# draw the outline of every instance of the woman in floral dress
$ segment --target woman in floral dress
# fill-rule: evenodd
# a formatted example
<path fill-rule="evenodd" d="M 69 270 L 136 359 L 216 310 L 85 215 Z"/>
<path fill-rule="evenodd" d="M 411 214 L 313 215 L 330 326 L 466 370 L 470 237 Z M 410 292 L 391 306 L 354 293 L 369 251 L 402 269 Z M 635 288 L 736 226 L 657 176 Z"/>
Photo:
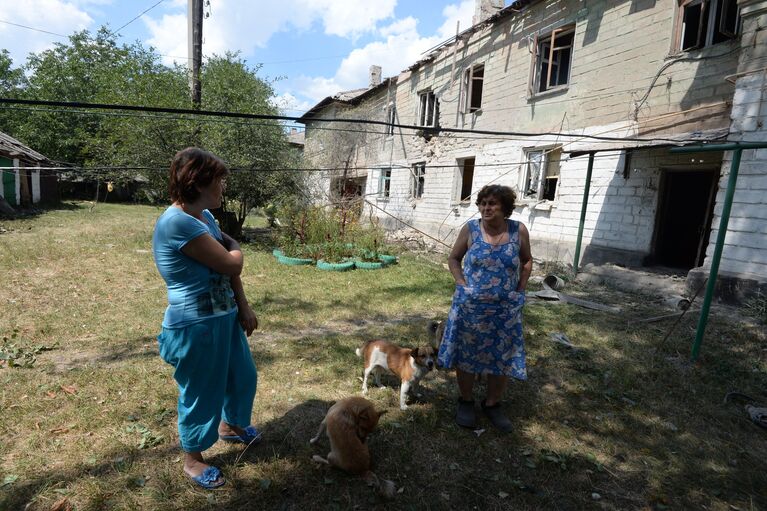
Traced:
<path fill-rule="evenodd" d="M 532 269 L 532 260 L 528 230 L 522 223 L 509 219 L 514 208 L 516 196 L 510 187 L 499 185 L 489 185 L 481 188 L 476 201 L 481 217 L 464 225 L 449 256 L 448 266 L 457 284 L 439 352 L 439 361 L 444 368 L 455 368 L 460 395 L 455 421 L 461 426 L 471 428 L 477 426 L 473 396 L 473 385 L 477 374 L 487 375 L 487 394 L 480 407 L 497 429 L 506 432 L 512 430 L 512 424 L 501 410 L 501 401 L 510 377 L 521 380 L 526 380 L 525 350 L 522 329 L 522 310 L 525 300 L 525 288 Z"/>

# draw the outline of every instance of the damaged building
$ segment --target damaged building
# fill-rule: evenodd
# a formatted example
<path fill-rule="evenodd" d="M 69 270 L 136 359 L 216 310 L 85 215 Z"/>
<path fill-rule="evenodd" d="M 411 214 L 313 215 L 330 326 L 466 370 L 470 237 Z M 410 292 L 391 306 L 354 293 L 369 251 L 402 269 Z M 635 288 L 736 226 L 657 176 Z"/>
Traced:
<path fill-rule="evenodd" d="M 473 24 L 397 75 L 382 80 L 380 67 L 372 66 L 369 87 L 325 98 L 300 118 L 306 127 L 305 153 L 308 163 L 328 170 L 317 175 L 314 184 L 330 200 L 344 196 L 363 197 L 365 211 L 391 230 L 411 225 L 450 245 L 464 222 L 477 217 L 476 192 L 489 182 L 509 185 L 517 191 L 517 205 L 512 217 L 528 225 L 535 258 L 573 263 L 583 214 L 579 265 L 609 263 L 630 266 L 663 266 L 688 272 L 688 283 L 698 282 L 709 273 L 732 156 L 730 152 L 671 153 L 670 147 L 742 141 L 767 142 L 764 122 L 767 115 L 767 0 L 621 0 L 584 2 L 576 0 L 519 0 L 507 6 L 499 0 L 478 0 Z M 736 301 L 767 290 L 767 149 L 744 150 L 720 267 L 719 296 Z M 353 120 L 378 121 L 363 126 Z M 328 120 L 351 119 L 346 124 Z"/>

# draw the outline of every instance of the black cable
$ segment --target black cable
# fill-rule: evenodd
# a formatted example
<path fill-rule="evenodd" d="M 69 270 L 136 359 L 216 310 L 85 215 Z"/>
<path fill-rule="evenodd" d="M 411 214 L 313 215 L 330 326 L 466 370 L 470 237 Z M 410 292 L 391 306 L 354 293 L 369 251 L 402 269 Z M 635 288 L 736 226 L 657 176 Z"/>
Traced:
<path fill-rule="evenodd" d="M 119 31 L 127 26 L 132 23 L 146 13 L 156 7 L 161 3 L 166 0 L 160 0 L 154 4 L 150 7 L 146 9 L 136 16 L 118 28 L 109 32 L 113 35 L 116 35 Z"/>
<path fill-rule="evenodd" d="M 304 117 L 219 111 L 201 110 L 128 105 L 38 100 L 33 100 L 9 98 L 0 98 L 0 104 L 13 104 L 106 110 L 121 110 L 139 112 L 167 113 L 184 115 L 282 121 L 298 121 Z M 537 133 L 487 130 L 473 130 L 458 128 L 433 128 L 422 126 L 402 124 L 394 124 L 384 121 L 361 119 L 323 118 L 319 122 L 335 123 L 364 124 L 393 127 L 407 130 L 440 133 L 476 134 L 498 136 L 538 137 L 547 136 L 571 137 L 604 141 L 637 142 L 668 142 L 677 144 L 681 142 L 692 142 L 701 143 L 699 139 L 644 138 L 636 137 L 615 137 L 596 135 L 560 133 L 554 132 L 541 132 Z"/>

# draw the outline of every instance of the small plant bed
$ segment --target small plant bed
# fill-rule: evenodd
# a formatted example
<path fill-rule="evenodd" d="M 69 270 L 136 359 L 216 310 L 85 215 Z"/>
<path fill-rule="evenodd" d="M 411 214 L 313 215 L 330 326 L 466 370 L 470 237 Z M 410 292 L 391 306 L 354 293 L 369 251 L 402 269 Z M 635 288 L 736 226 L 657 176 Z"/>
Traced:
<path fill-rule="evenodd" d="M 292 201 L 281 206 L 279 216 L 282 227 L 277 233 L 275 255 L 281 263 L 287 258 L 299 259 L 302 263 L 293 263 L 285 262 L 285 264 L 305 264 L 316 261 L 319 269 L 335 271 L 346 271 L 354 268 L 367 269 L 379 269 L 396 262 L 398 257 L 381 253 L 392 251 L 384 245 L 385 234 L 373 221 L 364 225 L 359 219 L 359 208 L 352 202 L 331 208 L 298 204 Z M 276 253 L 281 252 L 282 258 Z"/>

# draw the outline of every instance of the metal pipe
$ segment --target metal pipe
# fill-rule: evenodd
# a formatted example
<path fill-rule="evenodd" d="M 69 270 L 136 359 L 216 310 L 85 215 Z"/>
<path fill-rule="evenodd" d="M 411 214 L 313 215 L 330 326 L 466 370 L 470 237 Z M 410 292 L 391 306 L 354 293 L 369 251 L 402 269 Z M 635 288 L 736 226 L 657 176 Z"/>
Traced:
<path fill-rule="evenodd" d="M 740 163 L 742 150 L 740 147 L 734 150 L 722 212 L 714 252 L 712 257 L 710 273 L 708 279 L 706 292 L 699 319 L 695 340 L 692 347 L 691 358 L 693 362 L 697 359 L 707 323 L 711 303 L 715 289 L 719 266 L 729 220 Z"/>
<path fill-rule="evenodd" d="M 767 148 L 767 142 L 735 142 L 733 143 L 713 144 L 701 146 L 691 146 L 675 147 L 668 150 L 672 153 L 683 153 L 706 152 L 717 152 L 730 150 L 747 149 L 754 149 Z"/>
<path fill-rule="evenodd" d="M 594 152 L 589 152 L 589 157 L 582 204 L 578 233 L 576 243 L 575 253 L 573 265 L 574 274 L 578 274 L 581 245 L 586 213 L 588 205 L 588 197 L 590 189 L 590 183 L 592 174 L 594 159 Z"/>

